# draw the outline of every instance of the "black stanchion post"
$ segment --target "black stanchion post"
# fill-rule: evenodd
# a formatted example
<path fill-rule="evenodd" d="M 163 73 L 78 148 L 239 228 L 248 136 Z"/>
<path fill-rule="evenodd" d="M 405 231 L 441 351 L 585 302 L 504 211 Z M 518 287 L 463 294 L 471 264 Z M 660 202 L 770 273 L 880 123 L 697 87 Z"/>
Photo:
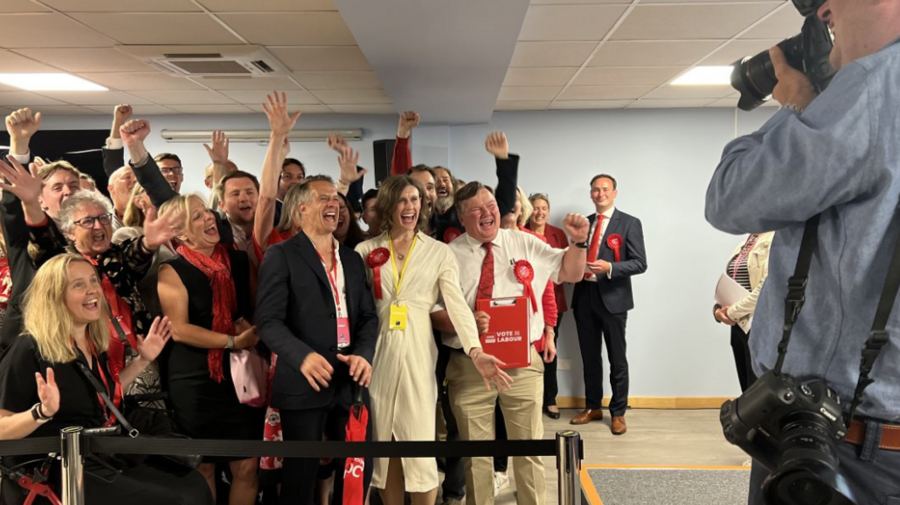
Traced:
<path fill-rule="evenodd" d="M 582 499 L 580 481 L 581 459 L 581 441 L 579 432 L 567 430 L 558 432 L 556 436 L 557 446 L 558 494 L 559 505 L 580 505 Z"/>
<path fill-rule="evenodd" d="M 82 443 L 83 427 L 68 427 L 61 430 L 62 479 L 62 505 L 85 505 L 84 492 Z"/>

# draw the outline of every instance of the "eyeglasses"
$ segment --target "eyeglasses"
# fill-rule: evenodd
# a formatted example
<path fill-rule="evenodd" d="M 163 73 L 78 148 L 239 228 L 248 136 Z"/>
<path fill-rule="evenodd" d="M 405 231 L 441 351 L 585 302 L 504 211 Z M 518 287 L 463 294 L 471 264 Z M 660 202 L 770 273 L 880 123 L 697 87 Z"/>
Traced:
<path fill-rule="evenodd" d="M 73 222 L 73 224 L 77 225 L 85 229 L 92 229 L 96 221 L 98 221 L 103 225 L 109 225 L 112 220 L 112 214 L 109 213 L 96 216 L 91 216 L 83 218 Z"/>
<path fill-rule="evenodd" d="M 180 175 L 184 172 L 182 167 L 172 167 L 170 168 L 160 168 L 160 172 L 165 176 L 174 175 Z"/>

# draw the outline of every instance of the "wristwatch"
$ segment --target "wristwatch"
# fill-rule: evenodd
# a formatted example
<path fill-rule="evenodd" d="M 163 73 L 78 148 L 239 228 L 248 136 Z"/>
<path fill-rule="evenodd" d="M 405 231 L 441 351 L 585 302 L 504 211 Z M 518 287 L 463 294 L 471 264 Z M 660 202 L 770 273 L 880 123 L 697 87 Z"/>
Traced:
<path fill-rule="evenodd" d="M 34 421 L 38 424 L 43 424 L 47 422 L 52 419 L 52 416 L 45 416 L 41 409 L 41 403 L 37 403 L 32 407 L 30 411 Z"/>
<path fill-rule="evenodd" d="M 235 342 L 236 336 L 232 335 L 228 335 L 228 341 L 225 347 L 225 349 L 232 350 L 236 349 L 235 348 Z"/>
<path fill-rule="evenodd" d="M 572 244 L 577 247 L 585 249 L 589 248 L 588 247 L 587 241 L 579 242 L 572 241 Z"/>

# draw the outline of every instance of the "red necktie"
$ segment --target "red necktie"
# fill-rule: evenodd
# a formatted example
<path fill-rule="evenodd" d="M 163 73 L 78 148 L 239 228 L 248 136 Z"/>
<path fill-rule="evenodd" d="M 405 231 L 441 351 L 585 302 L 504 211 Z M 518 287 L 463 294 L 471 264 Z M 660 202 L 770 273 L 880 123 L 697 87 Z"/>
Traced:
<path fill-rule="evenodd" d="M 589 250 L 588 249 L 587 260 L 590 262 L 596 262 L 599 249 L 599 241 L 601 234 L 603 220 L 605 216 L 602 214 L 598 214 L 597 219 L 597 225 L 592 238 Z M 595 274 L 589 273 L 585 273 L 584 278 L 587 279 L 591 278 Z"/>
<path fill-rule="evenodd" d="M 481 272 L 481 276 L 479 281 L 477 293 L 477 299 L 483 299 L 488 300 L 492 299 L 494 279 L 494 258 L 492 250 L 492 242 L 484 243 L 481 245 L 486 251 L 486 255 L 483 261 Z"/>

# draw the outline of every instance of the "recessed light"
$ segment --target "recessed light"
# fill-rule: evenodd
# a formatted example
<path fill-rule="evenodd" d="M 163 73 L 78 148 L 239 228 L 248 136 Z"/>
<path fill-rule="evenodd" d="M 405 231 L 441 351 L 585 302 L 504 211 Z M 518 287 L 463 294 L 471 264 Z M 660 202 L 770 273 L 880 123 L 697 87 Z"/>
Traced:
<path fill-rule="evenodd" d="M 64 73 L 2 73 L 0 76 L 0 84 L 3 84 L 29 91 L 107 91 L 109 89 L 76 76 Z"/>
<path fill-rule="evenodd" d="M 674 80 L 670 85 L 729 85 L 732 71 L 734 66 L 699 66 L 693 68 Z"/>

